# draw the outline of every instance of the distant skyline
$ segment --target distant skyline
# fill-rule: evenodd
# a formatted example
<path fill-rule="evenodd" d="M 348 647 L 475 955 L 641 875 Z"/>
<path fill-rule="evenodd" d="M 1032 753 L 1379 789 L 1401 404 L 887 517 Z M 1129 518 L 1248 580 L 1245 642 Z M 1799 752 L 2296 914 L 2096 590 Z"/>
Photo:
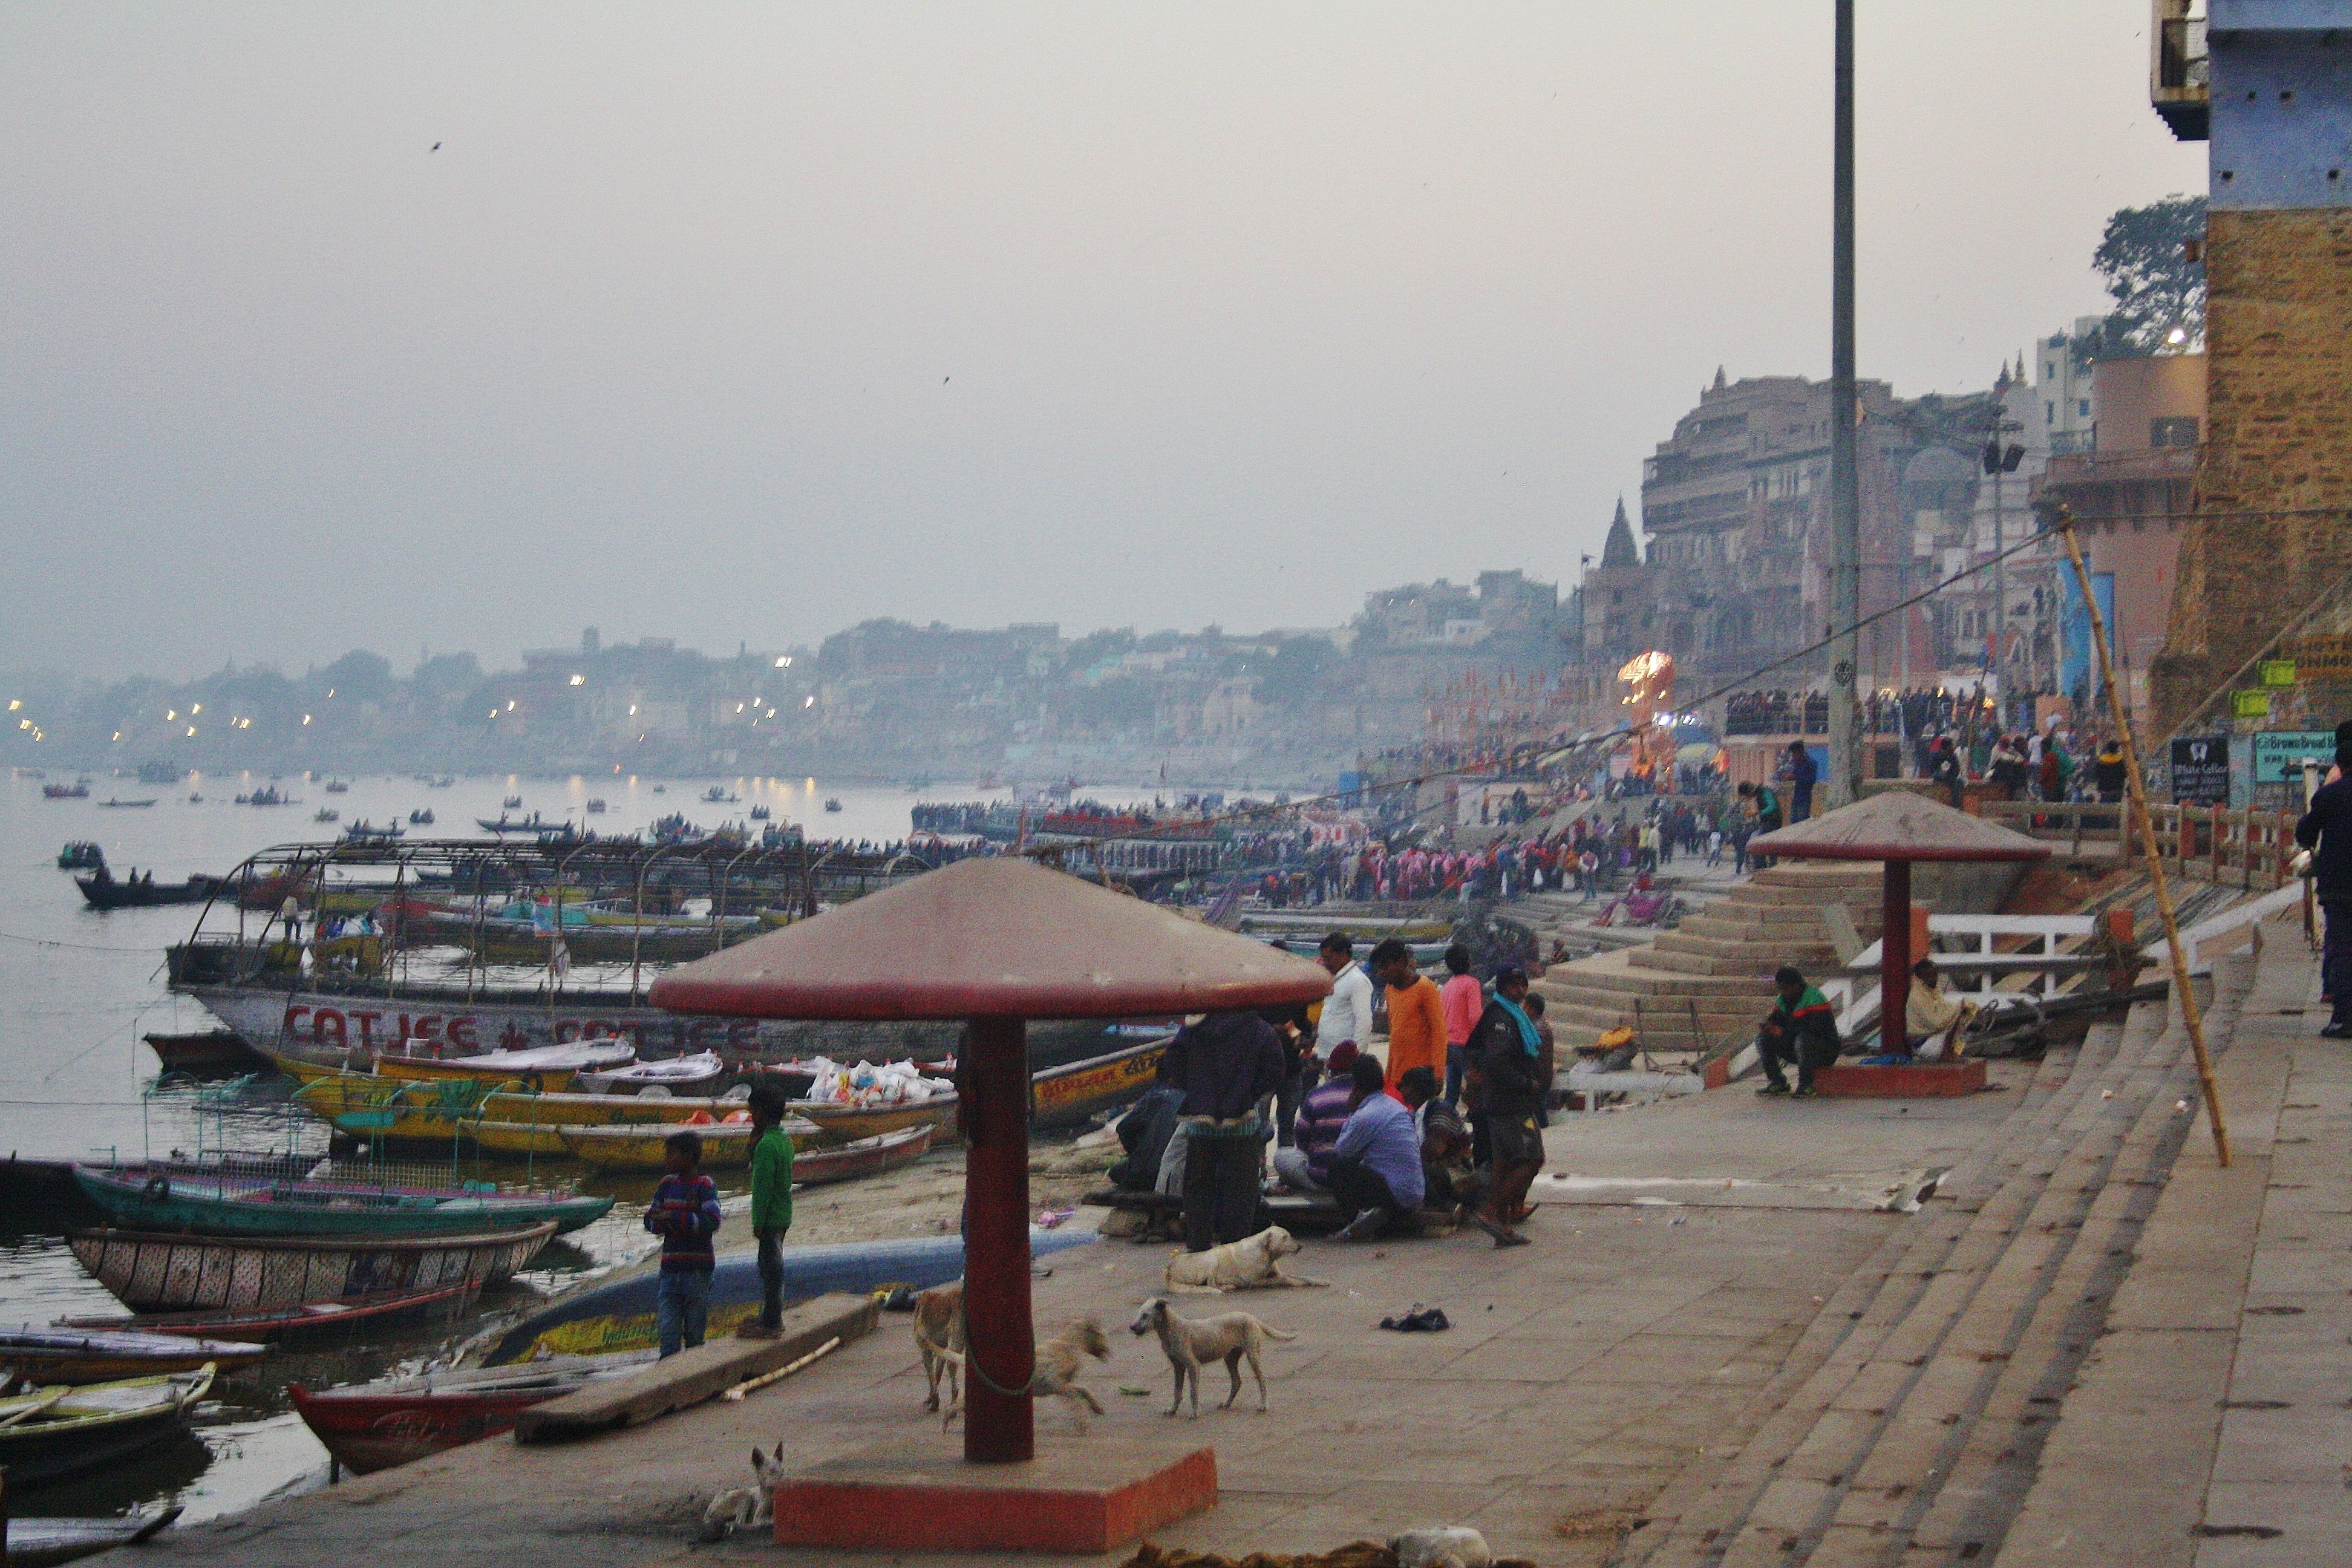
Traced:
<path fill-rule="evenodd" d="M 0 668 L 190 676 L 233 659 L 299 670 L 364 646 L 406 668 L 419 646 L 474 651 L 491 666 L 595 624 L 613 643 L 656 635 L 711 650 L 807 644 L 865 618 L 1250 630 L 1344 623 L 1374 587 L 1515 567 L 1570 587 L 1649 452 L 1714 374 L 1826 374 L 1830 7 L 1655 0 L 1640 7 L 999 4 L 804 6 L 44 5 L 0 9 Z M 1863 7 L 1859 45 L 1860 368 L 1906 395 L 1982 387 L 2031 339 L 2106 307 L 2088 258 L 2112 210 L 2203 187 L 2203 150 L 2175 143 L 2147 108 L 2145 0 Z"/>

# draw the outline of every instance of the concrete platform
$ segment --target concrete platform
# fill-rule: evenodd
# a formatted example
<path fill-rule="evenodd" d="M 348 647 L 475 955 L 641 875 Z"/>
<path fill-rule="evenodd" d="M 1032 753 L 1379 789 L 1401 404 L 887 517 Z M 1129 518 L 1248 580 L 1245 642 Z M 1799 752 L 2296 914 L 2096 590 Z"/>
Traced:
<path fill-rule="evenodd" d="M 1813 1081 L 1817 1094 L 1828 1098 L 1908 1099 L 1972 1095 L 1985 1088 L 1988 1079 L 1985 1061 L 1972 1058 L 1952 1062 L 1924 1062 L 1871 1067 L 1842 1063 L 1816 1069 Z"/>
<path fill-rule="evenodd" d="M 1205 1446 L 1171 1459 L 1158 1448 L 1116 1438 L 1046 1451 L 1027 1464 L 971 1465 L 928 1440 L 901 1436 L 835 1458 L 779 1486 L 774 1496 L 774 1537 L 779 1545 L 846 1549 L 929 1552 L 985 1550 L 1059 1553 L 1099 1553 L 1133 1542 L 1146 1533 L 1216 1506 L 1218 1491 L 1215 1453 Z"/>

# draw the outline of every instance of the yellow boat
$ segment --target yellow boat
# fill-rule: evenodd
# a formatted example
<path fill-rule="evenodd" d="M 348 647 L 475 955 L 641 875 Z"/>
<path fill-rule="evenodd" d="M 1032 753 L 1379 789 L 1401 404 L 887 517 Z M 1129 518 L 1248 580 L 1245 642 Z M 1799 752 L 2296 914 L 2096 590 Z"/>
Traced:
<path fill-rule="evenodd" d="M 559 1126 L 482 1121 L 463 1122 L 460 1131 L 484 1152 L 502 1156 L 562 1158 L 569 1154 L 562 1136 L 566 1130 Z"/>
<path fill-rule="evenodd" d="M 563 1149 L 582 1163 L 603 1169 L 656 1173 L 664 1168 L 667 1139 L 677 1131 L 691 1131 L 700 1136 L 702 1149 L 699 1164 L 705 1169 L 738 1168 L 747 1164 L 755 1128 L 749 1121 L 650 1129 L 625 1127 L 568 1127 L 556 1130 Z"/>

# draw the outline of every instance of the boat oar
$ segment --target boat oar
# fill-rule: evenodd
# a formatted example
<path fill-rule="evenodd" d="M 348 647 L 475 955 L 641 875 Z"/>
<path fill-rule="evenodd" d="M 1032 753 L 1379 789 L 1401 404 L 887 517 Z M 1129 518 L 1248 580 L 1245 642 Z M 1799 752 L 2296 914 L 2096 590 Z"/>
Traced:
<path fill-rule="evenodd" d="M 61 1386 L 45 1390 L 37 1396 L 26 1401 L 23 1406 L 0 1417 L 0 1429 L 12 1427 L 47 1410 L 69 1391 Z"/>
<path fill-rule="evenodd" d="M 811 1352 L 784 1366 L 730 1387 L 721 1395 L 727 1402 L 740 1402 L 751 1393 L 779 1381 L 803 1368 L 839 1346 L 842 1342 L 836 1335 Z"/>

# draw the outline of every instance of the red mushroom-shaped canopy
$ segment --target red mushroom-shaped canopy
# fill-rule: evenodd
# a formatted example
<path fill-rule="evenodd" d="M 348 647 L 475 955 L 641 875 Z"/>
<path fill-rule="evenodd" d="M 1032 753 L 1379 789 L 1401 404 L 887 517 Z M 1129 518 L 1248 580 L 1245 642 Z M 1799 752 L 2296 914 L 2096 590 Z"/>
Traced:
<path fill-rule="evenodd" d="M 1751 840 L 1751 856 L 1885 861 L 2019 861 L 2048 858 L 2053 851 L 2047 844 L 1907 791 L 1888 791 Z"/>
<path fill-rule="evenodd" d="M 673 971 L 654 984 L 653 1004 L 679 1012 L 749 1016 L 866 1020 L 1103 1018 L 1202 1012 L 1314 1000 L 1329 993 L 1331 977 L 1318 964 L 1019 858 L 966 859 Z"/>

